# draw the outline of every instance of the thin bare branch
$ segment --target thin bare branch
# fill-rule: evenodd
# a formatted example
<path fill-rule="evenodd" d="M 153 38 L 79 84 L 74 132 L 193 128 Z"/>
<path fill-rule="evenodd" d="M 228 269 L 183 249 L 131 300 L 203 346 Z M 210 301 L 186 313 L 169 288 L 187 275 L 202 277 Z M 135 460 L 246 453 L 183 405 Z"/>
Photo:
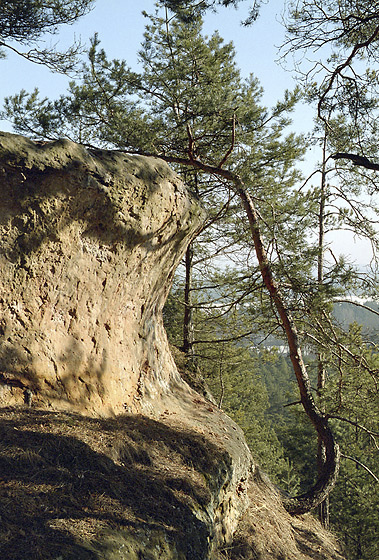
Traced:
<path fill-rule="evenodd" d="M 227 160 L 228 158 L 231 154 L 232 153 L 235 146 L 236 132 L 236 115 L 234 112 L 232 122 L 232 138 L 230 146 L 226 153 L 218 165 L 219 168 L 223 168 L 222 167 Z"/>
<path fill-rule="evenodd" d="M 347 299 L 343 299 L 337 298 L 339 299 L 334 299 L 332 300 L 336 303 L 347 303 L 364 309 L 374 314 L 379 316 L 379 311 L 377 311 L 368 306 L 353 300 Z"/>
<path fill-rule="evenodd" d="M 350 456 L 345 455 L 341 453 L 341 457 L 352 461 L 358 465 L 362 468 L 369 474 L 373 477 L 376 482 L 379 483 L 379 480 L 377 476 L 365 465 L 361 462 L 355 458 Z"/>

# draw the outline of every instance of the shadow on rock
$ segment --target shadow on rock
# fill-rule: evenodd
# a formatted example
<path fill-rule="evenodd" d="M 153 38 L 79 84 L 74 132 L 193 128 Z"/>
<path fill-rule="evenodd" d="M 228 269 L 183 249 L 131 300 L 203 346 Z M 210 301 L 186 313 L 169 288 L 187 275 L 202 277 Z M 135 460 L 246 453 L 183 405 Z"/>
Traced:
<path fill-rule="evenodd" d="M 225 453 L 202 435 L 140 416 L 127 416 L 109 420 L 84 418 L 77 415 L 8 408 L 0 410 L 0 557 L 9 560 L 69 560 L 119 558 L 137 559 L 176 558 L 180 555 L 195 560 L 207 558 L 210 538 L 206 509 L 212 497 L 208 481 L 228 469 Z"/>

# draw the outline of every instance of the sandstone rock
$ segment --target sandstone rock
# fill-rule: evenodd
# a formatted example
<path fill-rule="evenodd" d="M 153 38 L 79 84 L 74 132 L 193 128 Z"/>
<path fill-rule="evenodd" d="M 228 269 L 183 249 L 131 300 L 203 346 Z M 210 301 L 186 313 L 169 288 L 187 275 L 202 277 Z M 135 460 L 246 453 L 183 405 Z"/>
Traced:
<path fill-rule="evenodd" d="M 18 136 L 3 133 L 0 138 L 0 370 L 3 380 L 0 402 L 5 405 L 22 401 L 25 389 L 32 391 L 34 404 L 98 414 L 120 413 L 126 409 L 136 411 L 149 406 L 155 409 L 161 407 L 160 396 L 171 392 L 181 381 L 169 352 L 162 324 L 161 310 L 170 287 L 172 276 L 187 244 L 201 222 L 202 211 L 170 168 L 160 160 L 114 152 L 87 150 L 69 141 L 39 144 Z"/>
<path fill-rule="evenodd" d="M 19 136 L 0 132 L 0 447 L 2 478 L 0 489 L 0 557 L 10 560 L 70 560 L 217 560 L 225 559 L 234 550 L 234 558 L 259 558 L 324 559 L 328 556 L 301 553 L 291 532 L 296 531 L 273 489 L 266 485 L 258 498 L 274 520 L 291 534 L 275 552 L 269 525 L 262 519 L 258 545 L 255 541 L 256 471 L 242 432 L 215 404 L 182 381 L 169 350 L 161 313 L 176 266 L 203 219 L 202 210 L 170 168 L 157 159 L 99 150 L 87 150 L 71 142 L 36 143 Z M 235 544 L 232 538 L 243 513 L 247 513 Z M 265 542 L 270 543 L 271 556 L 264 556 Z"/>
<path fill-rule="evenodd" d="M 233 474 L 238 468 L 237 452 L 238 438 L 234 443 L 235 454 L 226 451 L 225 442 L 233 438 L 232 432 L 212 433 L 204 412 L 202 430 L 193 428 L 177 415 L 163 415 L 157 420 L 145 416 L 128 414 L 110 418 L 91 418 L 76 414 L 17 407 L 0 409 L 0 445 L 1 467 L 0 502 L 0 558 L 12 560 L 135 560 L 342 560 L 335 541 L 311 516 L 291 517 L 283 508 L 278 491 L 254 469 L 247 480 L 241 479 L 236 486 L 232 484 Z M 230 504 L 244 503 L 248 493 L 251 504 L 239 524 L 233 540 L 230 529 L 235 513 Z M 227 427 L 227 419 L 224 415 L 223 427 Z"/>
<path fill-rule="evenodd" d="M 87 150 L 69 141 L 39 144 L 19 136 L 1 133 L 0 141 L 0 406 L 25 404 L 29 410 L 73 411 L 88 415 L 105 417 L 123 413 L 143 413 L 152 418 L 179 423 L 183 432 L 190 430 L 197 434 L 200 460 L 202 455 L 200 440 L 210 441 L 220 449 L 213 471 L 205 474 L 210 494 L 206 506 L 194 508 L 193 519 L 203 527 L 201 543 L 205 559 L 222 543 L 230 542 L 239 517 L 247 505 L 246 492 L 236 492 L 237 485 L 247 478 L 251 465 L 251 457 L 241 430 L 216 407 L 189 387 L 181 378 L 170 353 L 162 321 L 162 308 L 170 288 L 171 279 L 187 245 L 205 216 L 198 204 L 188 193 L 180 179 L 161 160 L 107 151 Z M 189 529 L 190 538 L 197 539 L 196 530 Z"/>

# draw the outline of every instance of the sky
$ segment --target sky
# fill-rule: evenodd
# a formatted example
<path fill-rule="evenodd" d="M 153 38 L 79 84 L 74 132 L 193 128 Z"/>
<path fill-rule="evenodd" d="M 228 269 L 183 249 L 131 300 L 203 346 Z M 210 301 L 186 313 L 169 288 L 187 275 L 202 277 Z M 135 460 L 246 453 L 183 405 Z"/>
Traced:
<path fill-rule="evenodd" d="M 244 0 L 237 11 L 234 7 L 224 8 L 220 7 L 216 14 L 208 13 L 205 19 L 204 30 L 209 35 L 217 29 L 226 42 L 233 41 L 237 55 L 237 62 L 244 76 L 248 76 L 252 73 L 258 78 L 264 88 L 263 103 L 268 106 L 274 105 L 277 100 L 281 98 L 285 88 L 292 89 L 295 84 L 293 75 L 274 62 L 278 57 L 276 45 L 280 44 L 284 37 L 284 30 L 279 21 L 284 4 L 283 0 L 269 0 L 268 4 L 263 4 L 258 21 L 251 27 L 242 27 L 240 21 L 247 16 L 249 0 Z M 101 44 L 110 58 L 124 58 L 131 67 L 135 67 L 138 61 L 138 52 L 143 36 L 146 19 L 142 15 L 143 10 L 149 13 L 154 12 L 154 0 L 141 0 L 137 2 L 130 0 L 97 0 L 94 9 L 75 24 L 71 26 L 62 27 L 59 35 L 49 37 L 46 44 L 58 42 L 63 46 L 71 44 L 75 38 L 80 38 L 86 45 L 94 33 L 98 32 Z M 8 51 L 7 59 L 0 62 L 2 70 L 3 79 L 0 83 L 0 99 L 24 89 L 29 92 L 38 86 L 42 95 L 54 97 L 65 91 L 67 81 L 66 77 L 51 74 L 47 68 L 31 64 Z M 312 117 L 309 111 L 303 110 L 298 123 L 304 130 L 312 124 Z M 1 130 L 10 125 L 0 120 Z"/>
<path fill-rule="evenodd" d="M 236 60 L 243 76 L 248 77 L 251 73 L 258 78 L 264 90 L 262 103 L 268 107 L 275 105 L 276 101 L 282 97 L 285 89 L 293 89 L 296 84 L 294 75 L 291 71 L 291 61 L 287 62 L 288 70 L 276 61 L 279 59 L 278 48 L 283 42 L 285 33 L 281 23 L 284 0 L 269 0 L 261 6 L 259 19 L 250 27 L 243 27 L 240 22 L 247 16 L 249 1 L 240 2 L 239 9 L 220 7 L 216 14 L 208 13 L 205 18 L 204 27 L 205 33 L 210 35 L 217 29 L 226 42 L 233 41 L 236 51 Z M 89 39 L 97 32 L 108 57 L 125 59 L 129 67 L 136 68 L 138 63 L 138 52 L 142 40 L 146 21 L 141 11 L 154 12 L 154 0 L 97 0 L 93 10 L 72 26 L 62 27 L 58 35 L 47 37 L 47 45 L 58 43 L 58 47 L 64 48 L 80 37 L 82 43 L 89 44 Z M 66 91 L 68 81 L 67 77 L 52 73 L 45 67 L 28 62 L 8 50 L 6 59 L 0 61 L 2 79 L 0 83 L 0 108 L 4 97 L 18 93 L 22 88 L 29 92 L 38 87 L 42 97 L 55 98 Z M 352 236 L 345 233 L 335 237 L 336 253 L 349 253 L 356 264 L 363 264 L 369 257 L 369 244 L 355 241 Z M 296 110 L 293 127 L 298 133 L 309 132 L 312 128 L 314 114 L 308 106 L 302 105 Z M 302 170 L 305 175 L 312 173 L 317 154 L 310 152 Z M 0 130 L 13 131 L 10 123 L 0 120 Z"/>

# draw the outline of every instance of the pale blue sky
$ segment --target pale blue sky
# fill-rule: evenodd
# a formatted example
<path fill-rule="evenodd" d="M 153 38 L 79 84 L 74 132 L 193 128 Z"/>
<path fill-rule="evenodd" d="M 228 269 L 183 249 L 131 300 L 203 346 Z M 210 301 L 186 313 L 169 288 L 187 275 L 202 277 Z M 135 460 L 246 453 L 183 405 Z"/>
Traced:
<path fill-rule="evenodd" d="M 264 89 L 264 103 L 269 106 L 274 105 L 286 88 L 292 89 L 294 85 L 293 76 L 274 62 L 278 58 L 276 45 L 282 43 L 284 31 L 279 21 L 283 5 L 283 0 L 270 0 L 268 4 L 263 4 L 258 21 L 251 27 L 246 28 L 240 25 L 241 20 L 247 16 L 249 0 L 241 3 L 239 9 L 229 8 L 220 8 L 216 14 L 207 14 L 205 22 L 205 33 L 210 34 L 217 29 L 225 40 L 234 42 L 237 54 L 237 62 L 244 76 L 253 73 L 260 81 Z M 142 11 L 152 12 L 154 8 L 154 0 L 142 0 L 138 2 L 121 0 L 97 0 L 94 10 L 73 26 L 62 27 L 60 35 L 47 38 L 47 43 L 59 41 L 63 45 L 69 45 L 75 37 L 81 37 L 82 41 L 88 44 L 90 38 L 97 31 L 103 47 L 110 57 L 124 58 L 132 68 L 137 64 L 137 55 L 143 36 L 146 19 L 141 15 Z M 43 96 L 54 97 L 65 91 L 67 81 L 65 77 L 51 74 L 45 67 L 31 64 L 9 51 L 7 59 L 0 62 L 3 78 L 0 84 L 0 100 L 25 88 L 28 92 L 38 86 Z M 313 125 L 310 111 L 301 111 L 301 116 L 297 124 L 304 130 Z M 10 130 L 9 124 L 0 121 L 0 128 Z"/>
<path fill-rule="evenodd" d="M 208 14 L 205 19 L 205 32 L 209 35 L 217 29 L 226 41 L 233 41 L 236 49 L 238 64 L 244 76 L 253 73 L 259 80 L 264 90 L 263 102 L 268 108 L 281 98 L 285 89 L 292 89 L 296 84 L 292 73 L 283 69 L 276 61 L 278 57 L 278 46 L 284 41 L 284 30 L 280 22 L 285 0 L 270 0 L 260 8 L 260 16 L 253 26 L 246 28 L 239 24 L 247 15 L 249 0 L 240 4 L 239 9 L 229 8 L 220 8 L 216 14 Z M 47 44 L 59 42 L 64 47 L 72 43 L 75 37 L 88 44 L 94 33 L 98 32 L 102 46 L 110 57 L 125 59 L 130 67 L 136 67 L 139 47 L 142 40 L 146 19 L 140 14 L 144 10 L 150 13 L 154 10 L 154 0 L 97 0 L 93 11 L 72 26 L 62 27 L 60 35 L 47 37 Z M 17 93 L 22 89 L 30 92 L 37 86 L 42 96 L 54 98 L 65 92 L 68 79 L 63 76 L 53 74 L 45 67 L 33 64 L 8 51 L 7 59 L 0 61 L 3 78 L 0 83 L 0 106 L 5 96 Z M 354 260 L 361 263 L 368 258 L 368 245 L 360 243 L 356 244 L 351 236 L 345 233 L 335 236 L 335 252 L 349 252 Z M 295 113 L 293 126 L 297 132 L 310 132 L 313 121 L 313 112 L 309 107 L 300 106 Z M 311 174 L 317 154 L 311 152 L 302 168 L 305 175 Z M 0 130 L 12 131 L 10 123 L 0 120 Z"/>

